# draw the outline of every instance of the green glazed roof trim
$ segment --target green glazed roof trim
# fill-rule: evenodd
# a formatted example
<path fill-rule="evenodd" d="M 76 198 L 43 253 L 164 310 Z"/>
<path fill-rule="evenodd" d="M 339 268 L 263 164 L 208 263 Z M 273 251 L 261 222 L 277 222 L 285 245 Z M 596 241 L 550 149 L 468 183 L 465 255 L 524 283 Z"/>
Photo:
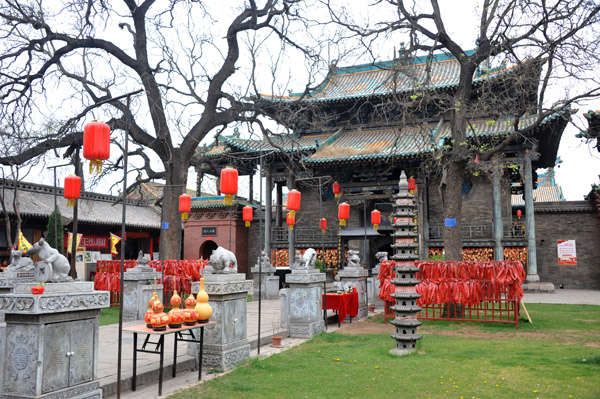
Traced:
<path fill-rule="evenodd" d="M 246 198 L 235 196 L 234 197 L 232 205 L 227 205 L 223 204 L 225 196 L 221 195 L 222 196 L 216 196 L 194 197 L 191 200 L 191 208 L 194 209 L 222 208 L 229 208 L 233 206 L 251 206 L 254 208 L 258 208 L 258 204 L 250 204 Z"/>

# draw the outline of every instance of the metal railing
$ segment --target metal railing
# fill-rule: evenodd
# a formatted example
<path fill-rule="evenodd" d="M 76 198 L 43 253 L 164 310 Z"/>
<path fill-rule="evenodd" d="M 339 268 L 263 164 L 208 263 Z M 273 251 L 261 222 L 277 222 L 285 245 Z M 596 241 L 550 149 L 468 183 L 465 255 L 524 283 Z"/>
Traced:
<path fill-rule="evenodd" d="M 320 243 L 322 238 L 324 242 L 330 244 L 337 241 L 337 229 L 327 229 L 324 236 L 320 229 L 316 228 L 295 227 L 295 240 L 297 244 L 306 243 Z M 273 244 L 282 244 L 288 242 L 289 227 L 284 228 L 273 228 L 272 233 L 271 240 Z"/>
<path fill-rule="evenodd" d="M 493 239 L 493 225 L 491 224 L 475 224 L 471 225 L 469 224 L 461 226 L 462 239 Z M 510 225 L 504 224 L 503 229 L 503 239 L 526 238 L 525 224 L 522 222 L 514 222 Z M 443 239 L 444 226 L 440 225 L 431 225 L 429 231 L 429 239 L 434 240 L 439 239 L 439 240 Z"/>

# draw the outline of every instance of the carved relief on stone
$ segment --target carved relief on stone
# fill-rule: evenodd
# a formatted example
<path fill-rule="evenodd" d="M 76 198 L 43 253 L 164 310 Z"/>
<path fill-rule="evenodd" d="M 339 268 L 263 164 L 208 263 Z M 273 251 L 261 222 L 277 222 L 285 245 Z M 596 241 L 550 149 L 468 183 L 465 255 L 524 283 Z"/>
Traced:
<path fill-rule="evenodd" d="M 34 303 L 34 299 L 30 297 L 4 297 L 0 299 L 0 310 L 7 311 L 20 310 L 20 311 L 24 310 L 28 310 L 32 308 Z"/>
<path fill-rule="evenodd" d="M 249 358 L 250 354 L 249 348 L 245 348 L 236 351 L 230 352 L 225 354 L 224 360 L 225 368 L 228 369 L 234 368 L 237 364 Z"/>
<path fill-rule="evenodd" d="M 3 391 L 31 395 L 35 394 L 35 383 L 37 364 L 38 343 L 35 328 L 30 326 L 26 326 L 12 331 L 12 334 L 7 334 L 6 342 L 5 363 L 5 375 L 11 378 L 4 378 Z"/>
<path fill-rule="evenodd" d="M 97 307 L 106 307 L 109 303 L 109 296 L 105 294 L 90 294 L 82 296 L 63 296 L 41 297 L 39 303 L 40 310 L 49 310 L 53 311 L 65 309 Z"/>

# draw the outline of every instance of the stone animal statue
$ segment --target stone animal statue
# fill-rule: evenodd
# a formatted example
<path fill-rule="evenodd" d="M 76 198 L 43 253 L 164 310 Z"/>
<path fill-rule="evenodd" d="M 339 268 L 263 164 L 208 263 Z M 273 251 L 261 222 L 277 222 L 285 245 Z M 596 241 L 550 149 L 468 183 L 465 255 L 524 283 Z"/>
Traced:
<path fill-rule="evenodd" d="M 305 267 L 305 262 L 303 256 L 304 255 L 301 255 L 299 250 L 295 250 L 294 259 L 294 261 L 291 267 L 291 269 L 295 270 L 296 269 L 301 269 Z"/>
<path fill-rule="evenodd" d="M 236 257 L 234 253 L 220 246 L 213 251 L 208 261 L 209 265 L 213 267 L 215 273 L 237 273 L 237 261 Z"/>
<path fill-rule="evenodd" d="M 72 279 L 69 275 L 71 268 L 67 258 L 49 245 L 42 237 L 38 242 L 34 243 L 32 247 L 28 250 L 28 254 L 37 254 L 41 261 L 36 263 L 36 277 L 45 281 L 58 282 L 71 281 Z"/>
<path fill-rule="evenodd" d="M 307 268 L 311 269 L 315 267 L 315 263 L 317 255 L 316 251 L 312 248 L 308 248 L 304 253 L 302 257 L 304 263 L 304 267 Z"/>
<path fill-rule="evenodd" d="M 272 267 L 272 265 L 269 258 L 266 254 L 264 250 L 261 251 L 261 255 L 262 256 L 258 257 L 255 267 L 259 268 L 259 261 L 260 261 L 263 268 L 267 268 Z"/>
<path fill-rule="evenodd" d="M 145 258 L 143 251 L 140 250 L 139 253 L 137 260 L 137 266 L 143 267 L 141 266 L 147 266 L 147 262 L 150 260 L 146 257 Z"/>
<path fill-rule="evenodd" d="M 359 252 L 355 250 L 348 250 L 348 262 L 346 267 L 351 268 L 357 268 L 361 267 L 360 261 Z"/>
<path fill-rule="evenodd" d="M 377 263 L 376 267 L 380 265 L 382 262 L 383 261 L 388 260 L 388 253 L 384 251 L 380 252 L 376 252 L 375 256 L 377 260 Z"/>
<path fill-rule="evenodd" d="M 28 257 L 22 257 L 22 251 L 16 250 L 11 250 L 11 256 L 12 260 L 11 264 L 6 267 L 6 272 L 25 272 L 30 271 L 34 269 L 34 265 L 32 259 Z"/>

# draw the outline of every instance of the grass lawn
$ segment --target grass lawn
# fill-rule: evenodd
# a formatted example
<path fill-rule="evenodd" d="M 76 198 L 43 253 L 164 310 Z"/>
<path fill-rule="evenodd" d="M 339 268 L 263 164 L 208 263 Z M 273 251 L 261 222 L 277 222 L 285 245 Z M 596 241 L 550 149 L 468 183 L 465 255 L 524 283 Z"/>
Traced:
<path fill-rule="evenodd" d="M 99 320 L 99 325 L 102 326 L 106 325 L 117 324 L 119 321 L 119 307 L 117 306 L 112 306 L 110 307 L 104 308 L 103 307 L 101 316 Z"/>
<path fill-rule="evenodd" d="M 386 333 L 347 335 L 339 332 L 323 333 L 296 347 L 264 359 L 252 359 L 240 365 L 230 373 L 170 396 L 171 399 L 206 398 L 454 398 L 600 398 L 600 306 L 527 304 L 533 323 L 529 325 L 524 318 L 518 331 L 513 325 L 478 323 L 461 323 L 426 321 L 419 331 L 424 337 L 419 343 L 417 353 L 404 357 L 397 357 L 387 354 L 396 342 Z M 380 317 L 369 320 L 369 323 L 383 323 Z"/>

